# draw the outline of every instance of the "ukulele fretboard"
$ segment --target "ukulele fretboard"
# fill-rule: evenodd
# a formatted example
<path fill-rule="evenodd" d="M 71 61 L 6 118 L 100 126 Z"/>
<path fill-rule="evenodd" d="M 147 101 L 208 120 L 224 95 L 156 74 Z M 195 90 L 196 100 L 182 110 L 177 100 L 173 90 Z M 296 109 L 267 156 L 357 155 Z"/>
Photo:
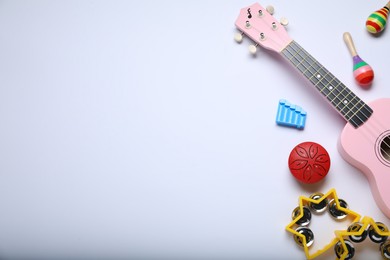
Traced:
<path fill-rule="evenodd" d="M 364 124 L 374 111 L 358 97 L 340 81 L 317 61 L 299 45 L 293 40 L 282 52 L 283 56 L 292 63 L 292 65 L 298 69 L 317 89 L 333 106 L 344 118 L 356 128 Z"/>

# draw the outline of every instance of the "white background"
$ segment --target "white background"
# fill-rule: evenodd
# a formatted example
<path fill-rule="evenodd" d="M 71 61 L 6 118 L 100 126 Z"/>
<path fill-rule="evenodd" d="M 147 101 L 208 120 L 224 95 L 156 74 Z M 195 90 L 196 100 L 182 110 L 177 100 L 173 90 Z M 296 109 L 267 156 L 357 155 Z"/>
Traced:
<path fill-rule="evenodd" d="M 234 43 L 235 21 L 240 9 L 253 3 L 245 1 L 5 1 L 0 2 L 0 259 L 29 258 L 196 259 L 304 259 L 305 255 L 284 228 L 291 220 L 291 212 L 298 204 L 298 197 L 335 188 L 339 196 L 347 201 L 351 209 L 390 226 L 390 222 L 377 208 L 364 175 L 343 160 L 337 150 L 338 136 L 346 122 L 323 100 L 320 94 L 277 54 L 261 50 L 254 58 L 247 52 L 248 38 L 241 44 Z M 289 19 L 288 33 L 293 38 L 361 98 L 366 101 L 389 96 L 388 49 L 390 33 L 386 32 L 379 37 L 372 37 L 365 29 L 365 21 L 370 13 L 383 7 L 384 1 L 311 1 L 307 0 L 291 1 L 260 2 L 274 5 L 276 19 L 285 16 Z M 326 148 L 332 159 L 330 172 L 322 183 L 314 185 L 301 185 L 289 173 L 287 162 L 290 151 L 296 144 L 313 140 Z M 342 39 L 345 30 L 351 33 L 360 56 L 373 67 L 376 74 L 374 84 L 370 90 L 362 90 L 354 81 L 352 73 L 352 59 Z M 282 98 L 300 106 L 308 113 L 305 129 L 301 131 L 275 125 L 277 102 Z M 381 259 L 376 246 L 357 254 L 357 258 Z M 332 231 L 324 224 L 323 232 Z"/>

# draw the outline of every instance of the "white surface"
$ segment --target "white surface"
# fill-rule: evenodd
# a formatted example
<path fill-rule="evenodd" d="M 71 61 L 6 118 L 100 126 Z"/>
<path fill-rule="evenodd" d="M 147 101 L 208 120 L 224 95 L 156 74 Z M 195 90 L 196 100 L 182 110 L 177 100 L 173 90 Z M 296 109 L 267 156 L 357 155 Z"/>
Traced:
<path fill-rule="evenodd" d="M 197 259 L 304 259 L 304 254 L 284 229 L 300 196 L 336 188 L 339 197 L 345 199 L 353 210 L 390 225 L 389 221 L 376 206 L 364 176 L 341 159 L 336 147 L 337 139 L 345 123 L 311 86 L 277 55 L 261 50 L 254 59 L 248 52 L 248 38 L 238 45 L 233 39 L 235 32 L 234 23 L 240 9 L 253 3 L 245 1 L 0 1 L 0 244 L 0 257 L 4 259 L 25 258 L 60 258 Z M 271 3 L 259 2 L 264 6 L 273 4 L 277 18 L 285 16 L 290 20 L 288 31 L 291 36 L 359 96 L 366 101 L 390 96 L 388 77 L 388 55 L 389 30 L 377 38 L 368 35 L 364 26 L 367 16 L 386 3 L 363 1 L 289 1 L 275 0 Z M 315 141 L 327 148 L 332 160 L 331 170 L 323 183 L 312 186 L 299 185 L 288 172 L 287 161 L 291 149 L 302 141 Z M 352 60 L 342 38 L 344 31 L 351 32 L 359 55 L 374 68 L 376 76 L 373 88 L 365 92 L 355 84 L 352 74 Z M 275 121 L 277 105 L 280 98 L 284 98 L 308 112 L 306 127 L 303 131 L 276 126 Z M 376 246 L 358 254 L 357 259 L 381 257 Z M 322 230 L 331 232 L 325 224 Z"/>

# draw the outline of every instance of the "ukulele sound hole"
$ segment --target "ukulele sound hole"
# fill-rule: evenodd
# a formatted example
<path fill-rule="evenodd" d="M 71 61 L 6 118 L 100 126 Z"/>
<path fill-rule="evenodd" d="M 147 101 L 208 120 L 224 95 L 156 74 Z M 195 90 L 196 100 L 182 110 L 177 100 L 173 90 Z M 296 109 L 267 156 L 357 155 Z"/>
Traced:
<path fill-rule="evenodd" d="M 380 145 L 380 150 L 383 158 L 388 162 L 390 162 L 390 135 L 387 135 L 382 141 Z"/>

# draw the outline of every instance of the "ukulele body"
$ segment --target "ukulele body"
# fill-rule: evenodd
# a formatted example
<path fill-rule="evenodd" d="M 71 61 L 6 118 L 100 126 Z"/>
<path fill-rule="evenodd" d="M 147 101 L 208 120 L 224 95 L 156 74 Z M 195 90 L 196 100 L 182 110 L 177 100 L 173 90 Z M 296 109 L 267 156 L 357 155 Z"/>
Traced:
<path fill-rule="evenodd" d="M 390 114 L 390 98 L 384 98 L 369 103 L 369 105 L 374 111 L 371 116 L 362 126 L 355 128 L 350 124 L 347 124 L 340 135 L 338 148 L 341 155 L 346 161 L 363 172 L 367 178 L 374 198 L 378 206 L 387 217 L 390 218 Z"/>

